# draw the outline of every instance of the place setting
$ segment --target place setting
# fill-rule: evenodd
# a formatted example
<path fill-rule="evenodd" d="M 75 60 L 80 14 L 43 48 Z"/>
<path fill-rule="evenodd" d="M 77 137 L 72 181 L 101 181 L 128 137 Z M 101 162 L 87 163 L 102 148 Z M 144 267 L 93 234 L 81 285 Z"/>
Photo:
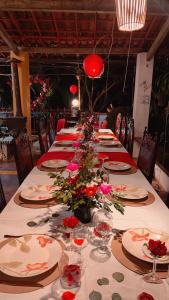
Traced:
<path fill-rule="evenodd" d="M 125 162 L 119 161 L 108 161 L 103 163 L 103 167 L 108 170 L 112 173 L 119 175 L 127 175 L 132 174 L 137 172 L 137 168 L 133 165 L 129 164 Z"/>
<path fill-rule="evenodd" d="M 111 200 L 113 196 L 118 198 L 123 201 L 124 205 L 129 206 L 133 206 L 138 207 L 152 204 L 155 200 L 155 196 L 152 193 L 141 187 L 133 185 L 119 184 L 117 185 L 113 185 L 112 187 L 112 191 L 111 195 L 107 195 L 107 197 L 111 202 Z"/>
<path fill-rule="evenodd" d="M 168 278 L 169 251 L 169 234 L 154 229 L 144 228 L 131 228 L 125 231 L 117 232 L 114 236 L 111 243 L 111 249 L 113 254 L 120 263 L 132 271 L 141 275 L 143 280 L 150 283 L 162 283 L 162 279 Z"/>
<path fill-rule="evenodd" d="M 67 140 L 63 141 L 55 141 L 53 145 L 56 147 L 72 147 L 72 142 L 73 144 L 74 140 Z"/>
<path fill-rule="evenodd" d="M 51 160 L 46 160 L 44 161 L 39 165 L 37 167 L 39 170 L 49 172 L 55 172 L 59 170 L 63 170 L 67 166 L 69 162 L 67 160 L 59 159 L 49 159 Z"/>
<path fill-rule="evenodd" d="M 100 141 L 99 145 L 103 147 L 122 147 L 121 143 L 119 141 L 113 140 L 110 140 L 106 141 Z"/>
<path fill-rule="evenodd" d="M 59 201 L 57 201 L 54 191 L 56 191 L 57 187 L 52 185 L 42 184 L 44 185 L 34 185 L 27 187 L 20 192 L 15 195 L 14 198 L 14 202 L 18 205 L 27 208 L 44 208 L 52 206 L 59 204 Z"/>
<path fill-rule="evenodd" d="M 65 245 L 60 241 L 55 239 L 54 237 L 43 234 L 25 234 L 27 235 L 16 236 L 12 236 L 9 238 L 5 239 L 0 242 L 0 292 L 17 294 L 22 293 L 30 292 L 35 290 L 40 289 L 56 280 L 60 275 L 60 269 L 58 265 L 62 266 L 62 267 L 68 264 L 68 257 L 64 251 Z"/>

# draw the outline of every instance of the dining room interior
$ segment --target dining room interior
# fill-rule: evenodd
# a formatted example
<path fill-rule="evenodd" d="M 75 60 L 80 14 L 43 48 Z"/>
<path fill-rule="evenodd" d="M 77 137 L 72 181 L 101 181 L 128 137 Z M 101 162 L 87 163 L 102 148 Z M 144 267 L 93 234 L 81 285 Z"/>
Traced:
<path fill-rule="evenodd" d="M 0 300 L 88 300 L 169 300 L 169 49 L 169 0 L 83 0 L 79 1 L 71 0 L 0 0 Z"/>

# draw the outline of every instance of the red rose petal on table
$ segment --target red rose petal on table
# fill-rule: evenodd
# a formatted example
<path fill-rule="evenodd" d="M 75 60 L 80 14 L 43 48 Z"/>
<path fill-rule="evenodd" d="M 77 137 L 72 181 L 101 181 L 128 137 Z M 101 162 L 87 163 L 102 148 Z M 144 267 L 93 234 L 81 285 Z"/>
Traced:
<path fill-rule="evenodd" d="M 74 243 L 81 246 L 84 242 L 84 239 L 74 239 Z"/>
<path fill-rule="evenodd" d="M 152 295 L 149 294 L 145 292 L 141 293 L 138 297 L 138 300 L 155 300 Z"/>
<path fill-rule="evenodd" d="M 60 299 L 65 300 L 74 300 L 76 295 L 73 293 L 69 291 L 67 291 L 62 294 L 62 298 Z"/>

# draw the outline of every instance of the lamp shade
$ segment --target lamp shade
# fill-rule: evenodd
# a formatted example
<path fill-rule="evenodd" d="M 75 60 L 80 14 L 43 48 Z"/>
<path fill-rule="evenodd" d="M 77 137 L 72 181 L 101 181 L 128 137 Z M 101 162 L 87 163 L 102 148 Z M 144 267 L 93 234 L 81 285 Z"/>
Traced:
<path fill-rule="evenodd" d="M 83 62 L 83 68 L 86 75 L 92 78 L 97 78 L 101 76 L 103 74 L 104 70 L 104 64 L 103 60 L 99 55 L 95 54 L 91 54 L 86 57 Z"/>
<path fill-rule="evenodd" d="M 76 85 L 72 84 L 74 85 L 71 85 L 69 89 L 71 91 L 69 92 L 73 94 L 73 95 L 77 93 L 77 89 L 78 90 Z"/>
<path fill-rule="evenodd" d="M 147 8 L 147 0 L 115 0 L 116 5 L 116 9 L 117 21 L 119 30 L 124 31 L 133 31 L 138 30 L 144 27 L 145 23 Z"/>

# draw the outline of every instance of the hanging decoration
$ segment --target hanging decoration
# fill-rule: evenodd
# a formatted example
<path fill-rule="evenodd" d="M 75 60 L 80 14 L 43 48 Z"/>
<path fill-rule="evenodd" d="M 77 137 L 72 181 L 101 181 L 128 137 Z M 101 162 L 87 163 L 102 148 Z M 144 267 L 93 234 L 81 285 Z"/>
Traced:
<path fill-rule="evenodd" d="M 72 85 L 71 85 L 69 89 L 70 93 L 72 93 L 74 96 L 76 94 L 78 89 L 76 85 L 74 84 Z"/>
<path fill-rule="evenodd" d="M 117 21 L 119 30 L 124 31 L 133 31 L 138 30 L 144 27 L 145 23 L 147 8 L 147 0 L 115 0 L 116 8 Z"/>
<path fill-rule="evenodd" d="M 104 71 L 104 64 L 103 60 L 99 55 L 95 54 L 90 54 L 84 59 L 83 64 L 83 68 L 86 75 L 91 78 L 100 78 Z"/>

